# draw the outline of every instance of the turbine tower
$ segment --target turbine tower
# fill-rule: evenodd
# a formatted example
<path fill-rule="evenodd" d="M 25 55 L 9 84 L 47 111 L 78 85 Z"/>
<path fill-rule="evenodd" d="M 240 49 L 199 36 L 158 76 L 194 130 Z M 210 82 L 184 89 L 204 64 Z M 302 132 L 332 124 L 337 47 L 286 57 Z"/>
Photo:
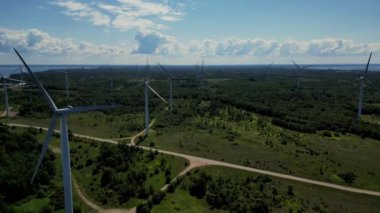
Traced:
<path fill-rule="evenodd" d="M 169 82 L 169 106 L 171 111 L 173 107 L 173 95 L 172 90 L 173 80 L 172 76 L 173 77 L 171 73 L 164 67 L 159 63 L 158 62 L 159 67 L 164 71 L 167 73 Z"/>
<path fill-rule="evenodd" d="M 8 93 L 8 85 L 9 83 L 7 82 L 15 82 L 22 83 L 24 82 L 16 79 L 8 78 L 4 77 L 0 72 L 1 81 L 3 85 L 4 97 L 4 109 L 6 113 L 6 117 L 9 117 L 9 110 Z"/>
<path fill-rule="evenodd" d="M 312 66 L 313 65 L 300 66 L 293 60 L 291 60 L 295 66 L 296 66 L 300 73 L 297 75 L 297 87 L 298 91 L 300 87 L 300 74 L 307 68 Z"/>
<path fill-rule="evenodd" d="M 202 89 L 203 87 L 204 73 L 204 58 L 202 57 L 201 71 L 200 78 L 200 85 Z"/>
<path fill-rule="evenodd" d="M 371 52 L 367 63 L 366 68 L 364 72 L 364 75 L 362 75 L 359 77 L 360 83 L 359 98 L 358 109 L 357 116 L 357 120 L 360 120 L 362 113 L 363 106 L 364 92 L 364 87 L 366 83 L 365 81 L 366 81 L 370 84 L 373 84 L 368 80 L 367 75 L 368 77 L 368 70 L 370 62 L 372 56 L 372 52 Z"/>
<path fill-rule="evenodd" d="M 71 174 L 70 155 L 69 142 L 67 120 L 67 116 L 74 113 L 106 109 L 112 109 L 120 107 L 120 105 L 94 106 L 71 107 L 63 108 L 57 108 L 57 107 L 50 96 L 44 88 L 40 81 L 36 77 L 27 64 L 15 48 L 14 49 L 15 53 L 16 53 L 22 62 L 29 73 L 36 82 L 39 89 L 48 103 L 52 111 L 52 118 L 48 130 L 47 134 L 45 135 L 44 142 L 38 161 L 37 165 L 32 176 L 31 183 L 33 183 L 39 168 L 46 153 L 56 124 L 56 120 L 60 118 L 61 134 L 61 147 L 62 155 L 61 153 L 63 173 L 64 189 L 64 195 L 65 213 L 72 213 L 73 211 L 72 189 Z"/>
<path fill-rule="evenodd" d="M 24 74 L 23 70 L 22 65 L 19 65 L 18 71 L 19 69 L 20 73 L 20 79 L 22 83 L 23 81 L 23 72 Z"/>
<path fill-rule="evenodd" d="M 65 86 L 66 94 L 67 102 L 69 99 L 69 88 L 70 86 L 68 76 L 68 72 L 65 72 Z"/>
<path fill-rule="evenodd" d="M 113 90 L 114 89 L 114 85 L 113 78 L 114 78 L 113 74 L 114 76 L 112 68 L 109 69 L 110 73 L 111 80 L 110 83 L 110 89 Z"/>

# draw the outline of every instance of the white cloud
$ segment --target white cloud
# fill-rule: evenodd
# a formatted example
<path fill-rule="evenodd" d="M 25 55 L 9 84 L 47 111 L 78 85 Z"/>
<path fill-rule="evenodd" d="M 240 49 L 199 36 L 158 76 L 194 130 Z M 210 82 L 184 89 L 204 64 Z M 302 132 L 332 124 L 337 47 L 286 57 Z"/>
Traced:
<path fill-rule="evenodd" d="M 11 52 L 13 47 L 15 47 L 21 51 L 24 52 L 49 56 L 79 55 L 84 57 L 97 55 L 101 56 L 108 55 L 119 55 L 125 52 L 124 50 L 119 47 L 110 46 L 106 45 L 96 45 L 91 43 L 85 42 L 75 42 L 71 39 L 67 39 L 57 38 L 50 35 L 37 29 L 17 30 L 2 28 L 0 28 L 0 53 L 7 53 Z"/>
<path fill-rule="evenodd" d="M 144 32 L 140 31 L 136 33 L 135 39 L 137 42 L 137 46 L 132 50 L 132 54 L 149 54 L 166 55 L 177 56 L 181 54 L 180 47 L 180 46 L 174 37 L 165 35 L 160 33 L 151 31 L 152 32 Z"/>
<path fill-rule="evenodd" d="M 111 3 L 108 1 L 100 1 L 90 4 L 78 2 L 78 0 L 56 0 L 51 4 L 64 8 L 63 13 L 71 17 L 75 20 L 86 20 L 97 26 L 101 26 L 108 27 L 123 31 L 126 31 L 134 29 L 141 30 L 158 30 L 168 28 L 165 23 L 180 21 L 185 14 L 181 11 L 184 7 L 184 3 L 170 4 L 165 0 L 150 2 L 143 0 L 119 0 L 115 3 Z"/>
<path fill-rule="evenodd" d="M 265 56 L 280 57 L 303 56 L 328 57 L 333 56 L 344 56 L 363 55 L 367 54 L 371 51 L 380 52 L 380 44 L 376 43 L 368 44 L 356 42 L 352 40 L 333 38 L 328 38 L 312 40 L 300 40 L 288 39 L 284 41 L 280 41 L 263 39 L 247 39 L 229 38 L 217 41 L 217 40 L 206 39 L 202 41 L 192 41 L 187 49 L 189 54 L 193 55 L 216 56 Z"/>
<path fill-rule="evenodd" d="M 56 0 L 51 4 L 61 7 L 65 8 L 64 14 L 68 15 L 76 20 L 86 20 L 90 21 L 93 25 L 98 26 L 108 26 L 110 22 L 111 21 L 109 16 L 100 12 L 99 10 L 92 8 L 89 4 L 77 2 L 73 0 Z"/>
<path fill-rule="evenodd" d="M 12 52 L 12 48 L 15 47 L 24 53 L 28 53 L 34 57 L 39 57 L 40 62 L 46 59 L 57 63 L 64 58 L 66 63 L 72 63 L 74 59 L 76 63 L 115 63 L 125 63 L 126 60 L 139 60 L 139 54 L 150 54 L 154 57 L 157 57 L 164 61 L 168 59 L 170 63 L 188 63 L 205 56 L 209 62 L 218 63 L 259 63 L 263 61 L 271 61 L 275 58 L 278 63 L 289 63 L 289 58 L 295 58 L 300 59 L 299 63 L 360 63 L 363 57 L 366 57 L 371 50 L 376 55 L 380 54 L 380 43 L 361 43 L 353 40 L 334 38 L 328 38 L 309 40 L 303 40 L 287 39 L 283 41 L 256 38 L 250 39 L 230 38 L 219 40 L 208 39 L 197 41 L 178 41 L 175 37 L 166 35 L 155 31 L 138 31 L 135 36 L 136 45 L 128 43 L 115 46 L 96 44 L 80 41 L 76 41 L 72 39 L 55 37 L 38 29 L 16 29 L 0 28 L 0 53 L 2 57 Z"/>

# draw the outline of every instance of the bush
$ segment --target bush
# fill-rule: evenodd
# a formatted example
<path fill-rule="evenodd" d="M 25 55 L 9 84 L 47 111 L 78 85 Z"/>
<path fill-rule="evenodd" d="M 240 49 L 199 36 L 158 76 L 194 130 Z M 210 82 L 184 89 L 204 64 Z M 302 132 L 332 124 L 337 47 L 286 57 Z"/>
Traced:
<path fill-rule="evenodd" d="M 332 137 L 332 133 L 329 131 L 324 131 L 323 134 L 324 137 Z"/>
<path fill-rule="evenodd" d="M 357 176 L 352 172 L 345 172 L 347 173 L 342 173 L 338 175 L 338 176 L 342 178 L 346 183 L 351 185 L 353 183 Z"/>
<path fill-rule="evenodd" d="M 148 213 L 150 212 L 150 208 L 149 208 L 148 204 L 139 204 L 136 209 L 136 213 Z"/>
<path fill-rule="evenodd" d="M 155 205 L 159 204 L 165 196 L 165 193 L 161 191 L 157 191 L 159 192 L 155 192 L 152 196 L 152 203 Z"/>
<path fill-rule="evenodd" d="M 175 186 L 174 188 L 173 184 L 169 184 L 167 190 L 168 193 L 173 193 L 175 190 Z"/>

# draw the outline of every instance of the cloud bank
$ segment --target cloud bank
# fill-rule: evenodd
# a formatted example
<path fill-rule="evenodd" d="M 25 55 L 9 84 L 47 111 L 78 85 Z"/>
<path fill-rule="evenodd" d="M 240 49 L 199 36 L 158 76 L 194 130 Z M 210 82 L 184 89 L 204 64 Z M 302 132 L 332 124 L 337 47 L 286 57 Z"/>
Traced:
<path fill-rule="evenodd" d="M 83 58 L 96 57 L 104 60 L 115 59 L 109 63 L 122 63 L 127 59 L 139 57 L 139 54 L 148 54 L 174 61 L 173 58 L 178 61 L 187 61 L 204 56 L 211 60 L 223 58 L 224 63 L 240 63 L 254 59 L 260 60 L 282 58 L 286 61 L 295 57 L 324 62 L 323 61 L 347 59 L 348 60 L 342 62 L 355 62 L 348 59 L 355 59 L 359 56 L 367 56 L 370 51 L 374 51 L 374 55 L 380 54 L 380 43 L 361 43 L 350 39 L 328 38 L 309 40 L 301 40 L 289 39 L 282 41 L 257 38 L 248 39 L 230 38 L 219 40 L 208 39 L 196 41 L 197 40 L 182 42 L 178 41 L 175 37 L 152 31 L 138 31 L 135 36 L 136 45 L 120 46 L 105 45 L 73 40 L 69 38 L 63 38 L 55 37 L 38 29 L 16 29 L 0 28 L 0 54 L 7 54 L 12 52 L 12 48 L 15 47 L 24 53 L 50 58 L 55 58 L 59 59 L 60 57 Z"/>
<path fill-rule="evenodd" d="M 3 28 L 0 28 L 0 53 L 8 53 L 12 52 L 12 48 L 15 47 L 21 51 L 26 53 L 37 54 L 48 56 L 83 55 L 81 56 L 91 55 L 95 56 L 108 55 L 119 55 L 124 53 L 126 51 L 118 47 L 111 46 L 105 45 L 98 45 L 86 42 L 77 42 L 70 39 L 65 39 L 54 37 L 45 32 L 41 31 L 37 29 L 16 30 Z"/>

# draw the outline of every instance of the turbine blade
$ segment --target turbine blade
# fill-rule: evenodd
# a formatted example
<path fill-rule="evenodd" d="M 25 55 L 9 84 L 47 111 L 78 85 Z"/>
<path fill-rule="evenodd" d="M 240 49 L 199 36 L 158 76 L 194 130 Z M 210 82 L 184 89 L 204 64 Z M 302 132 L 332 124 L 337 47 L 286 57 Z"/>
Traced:
<path fill-rule="evenodd" d="M 368 70 L 371 58 L 372 54 L 372 52 L 371 52 L 366 66 L 365 73 L 364 77 L 366 78 L 368 73 Z"/>
<path fill-rule="evenodd" d="M 16 79 L 14 79 L 10 78 L 2 77 L 8 81 L 19 82 L 24 82 L 24 81 Z"/>
<path fill-rule="evenodd" d="M 157 64 L 158 64 L 160 68 L 168 74 L 169 78 L 171 78 L 172 77 L 168 70 L 164 67 L 158 62 Z"/>
<path fill-rule="evenodd" d="M 96 106 L 88 106 L 76 107 L 65 109 L 64 108 L 63 112 L 68 113 L 75 113 L 91 111 L 101 110 L 112 109 L 119 108 L 123 106 L 121 105 L 100 105 Z"/>
<path fill-rule="evenodd" d="M 138 87 L 144 84 L 144 82 L 141 82 L 136 85 L 132 86 L 133 87 Z"/>
<path fill-rule="evenodd" d="M 42 147 L 41 152 L 39 157 L 38 162 L 34 171 L 31 181 L 32 184 L 33 182 L 41 164 L 44 157 L 48 149 L 49 143 L 51 142 L 51 138 L 53 134 L 55 128 L 56 122 L 56 118 L 57 118 L 55 114 L 54 113 L 50 123 L 49 127 L 44 139 L 44 143 Z"/>
<path fill-rule="evenodd" d="M 298 70 L 301 70 L 301 67 L 293 60 L 291 60 L 295 66 L 296 66 Z"/>
<path fill-rule="evenodd" d="M 272 63 L 266 66 L 268 70 L 274 63 L 274 60 Z"/>
<path fill-rule="evenodd" d="M 151 87 L 150 86 L 147 82 L 146 85 L 155 95 L 157 95 L 163 102 L 167 103 L 167 102 L 164 98 L 159 95 L 159 93 L 158 93 Z"/>
<path fill-rule="evenodd" d="M 43 94 L 45 98 L 48 102 L 49 105 L 51 109 L 55 112 L 58 110 L 55 104 L 47 92 L 44 88 L 41 83 L 31 70 L 27 64 L 22 57 L 15 48 L 13 48 L 15 52 L 18 56 L 28 71 L 29 73 L 33 78 L 36 82 L 40 90 Z"/>

